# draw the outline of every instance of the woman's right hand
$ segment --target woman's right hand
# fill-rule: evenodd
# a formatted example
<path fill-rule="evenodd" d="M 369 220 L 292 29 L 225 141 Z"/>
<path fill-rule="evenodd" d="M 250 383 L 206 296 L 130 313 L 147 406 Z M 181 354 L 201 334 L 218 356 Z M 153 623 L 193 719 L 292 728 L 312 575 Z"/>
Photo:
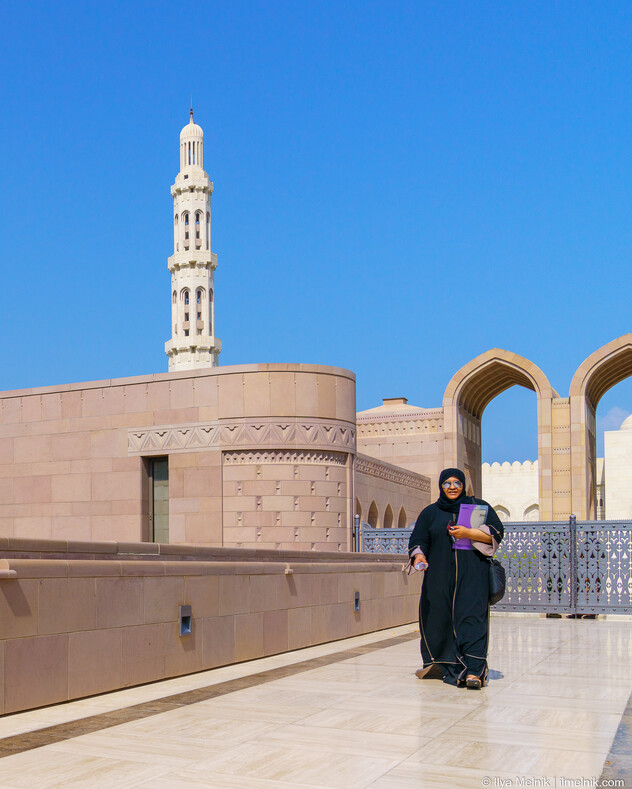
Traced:
<path fill-rule="evenodd" d="M 428 563 L 424 554 L 423 553 L 419 553 L 414 556 L 413 561 L 413 565 L 415 569 L 420 571 L 428 569 Z"/>

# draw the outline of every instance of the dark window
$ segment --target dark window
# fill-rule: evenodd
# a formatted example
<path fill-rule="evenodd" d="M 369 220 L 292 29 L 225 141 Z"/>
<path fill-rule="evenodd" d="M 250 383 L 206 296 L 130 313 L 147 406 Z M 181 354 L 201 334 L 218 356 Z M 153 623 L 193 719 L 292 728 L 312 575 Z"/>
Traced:
<path fill-rule="evenodd" d="M 150 494 L 150 540 L 154 542 L 169 543 L 169 487 L 168 458 L 153 458 L 149 460 Z"/>

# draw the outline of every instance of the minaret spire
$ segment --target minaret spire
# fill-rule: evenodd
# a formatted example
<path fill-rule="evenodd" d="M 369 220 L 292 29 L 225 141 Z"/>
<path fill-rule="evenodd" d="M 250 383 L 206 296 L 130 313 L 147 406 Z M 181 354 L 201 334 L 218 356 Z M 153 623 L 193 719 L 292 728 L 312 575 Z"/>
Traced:
<path fill-rule="evenodd" d="M 167 262 L 171 275 L 171 290 L 172 338 L 165 345 L 170 371 L 195 369 L 217 366 L 222 344 L 215 336 L 214 313 L 214 272 L 217 266 L 217 255 L 211 251 L 211 196 L 215 188 L 204 170 L 204 136 L 202 128 L 193 122 L 193 106 L 191 97 L 190 120 L 180 133 L 180 170 L 171 189 L 173 200 L 174 252 Z"/>

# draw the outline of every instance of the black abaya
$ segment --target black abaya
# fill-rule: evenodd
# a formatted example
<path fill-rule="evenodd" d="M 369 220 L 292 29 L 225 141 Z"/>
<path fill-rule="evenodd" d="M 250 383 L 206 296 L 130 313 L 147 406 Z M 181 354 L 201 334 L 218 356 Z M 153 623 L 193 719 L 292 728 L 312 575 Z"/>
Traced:
<path fill-rule="evenodd" d="M 417 547 L 425 554 L 428 564 L 423 582 L 419 611 L 422 656 L 424 668 L 437 663 L 443 674 L 444 682 L 455 685 L 471 674 L 484 678 L 487 672 L 487 657 L 489 612 L 489 561 L 475 549 L 467 550 L 455 550 L 447 529 L 450 520 L 455 519 L 459 507 L 448 507 L 444 497 L 439 502 L 429 505 L 420 513 L 409 541 L 409 554 Z M 490 505 L 486 521 L 493 537 L 499 543 L 503 535 L 503 525 Z M 480 499 L 468 498 L 463 495 L 458 502 L 488 504 Z"/>

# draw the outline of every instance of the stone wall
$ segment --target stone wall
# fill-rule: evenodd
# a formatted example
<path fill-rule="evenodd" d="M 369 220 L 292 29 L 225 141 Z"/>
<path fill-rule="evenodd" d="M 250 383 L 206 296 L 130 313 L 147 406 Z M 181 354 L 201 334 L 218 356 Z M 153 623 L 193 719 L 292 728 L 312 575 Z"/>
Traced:
<path fill-rule="evenodd" d="M 151 540 L 149 472 L 153 458 L 169 458 L 169 541 L 193 543 L 348 549 L 353 508 L 352 458 L 355 451 L 355 376 L 335 367 L 273 364 L 228 367 L 2 393 L 0 397 L 0 535 L 45 538 L 130 541 Z"/>
<path fill-rule="evenodd" d="M 442 408 L 426 409 L 409 405 L 405 398 L 386 398 L 383 406 L 357 413 L 357 445 L 360 452 L 389 464 L 398 466 L 429 478 L 432 489 L 436 490 L 439 472 L 443 468 L 444 452 L 444 417 Z"/>
<path fill-rule="evenodd" d="M 538 461 L 528 461 L 520 462 L 516 461 L 512 463 L 507 462 L 484 463 L 482 467 L 482 497 L 494 507 L 502 521 L 539 521 L 538 478 Z"/>
<path fill-rule="evenodd" d="M 9 713 L 287 651 L 416 621 L 420 578 L 402 573 L 402 557 L 325 554 L 314 562 L 314 553 L 217 550 L 190 547 L 43 542 L 15 540 L 0 540 L 0 607 L 0 620 L 3 624 L 0 645 L 0 713 Z M 179 605 L 192 606 L 192 633 L 179 636 Z M 360 593 L 360 610 L 354 611 L 354 595 Z"/>
<path fill-rule="evenodd" d="M 223 481 L 224 537 L 225 543 L 245 547 L 256 547 L 263 544 L 282 549 L 294 548 L 298 545 L 314 550 L 347 550 L 347 534 L 351 471 L 348 453 L 325 451 L 309 452 L 302 450 L 274 450 L 266 452 L 226 452 L 223 456 Z"/>
<path fill-rule="evenodd" d="M 354 472 L 355 482 L 356 512 L 364 522 L 370 522 L 372 507 L 377 519 L 372 525 L 379 527 L 404 527 L 415 521 L 420 511 L 431 502 L 430 483 L 428 478 L 397 466 L 382 462 L 364 455 L 358 454 L 355 459 Z M 393 502 L 400 502 L 399 507 L 393 507 Z"/>

